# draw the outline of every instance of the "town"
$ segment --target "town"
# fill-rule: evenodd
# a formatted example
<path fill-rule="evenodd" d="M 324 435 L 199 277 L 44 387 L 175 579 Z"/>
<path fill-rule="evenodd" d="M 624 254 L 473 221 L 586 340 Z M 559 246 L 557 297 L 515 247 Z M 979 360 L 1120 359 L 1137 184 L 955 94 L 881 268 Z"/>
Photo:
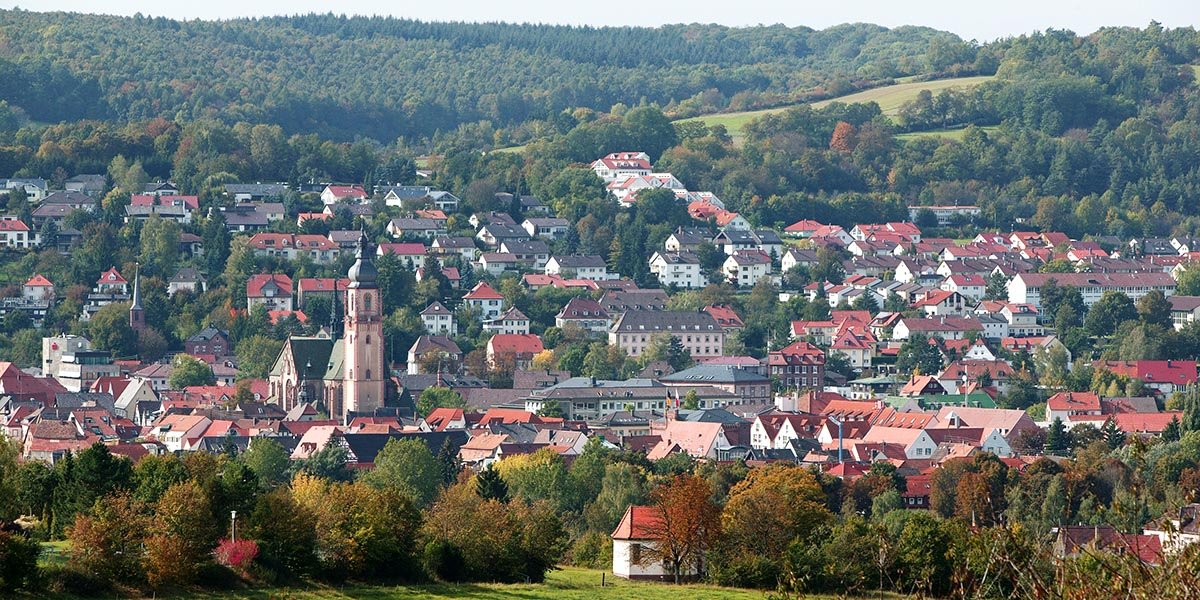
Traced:
<path fill-rule="evenodd" d="M 22 458 L 55 468 L 97 446 L 132 461 L 200 452 L 237 455 L 271 442 L 292 463 L 336 462 L 365 477 L 392 441 L 415 440 L 437 458 L 479 474 L 524 457 L 568 465 L 591 452 L 638 453 L 652 464 L 801 465 L 850 489 L 885 472 L 898 483 L 872 503 L 893 502 L 896 509 L 963 513 L 933 491 L 943 473 L 974 470 L 986 456 L 1018 474 L 1095 440 L 1116 448 L 1128 441 L 1180 436 L 1198 407 L 1196 360 L 1076 360 L 1058 333 L 1074 324 L 1096 335 L 1111 334 L 1127 322 L 1191 332 L 1200 310 L 1200 297 L 1176 293 L 1199 249 L 1191 238 L 1073 240 L 1059 232 L 982 232 L 967 241 L 925 236 L 921 226 L 969 221 L 980 213 L 975 206 L 913 206 L 908 221 L 840 227 L 803 219 L 779 231 L 754 227 L 710 193 L 689 191 L 672 174 L 655 172 L 646 153 L 631 150 L 599 158 L 590 167 L 620 205 L 636 206 L 647 197 L 685 204 L 691 219 L 644 259 L 659 286 L 641 287 L 598 256 L 568 253 L 573 222 L 553 216 L 536 197 L 497 193 L 504 210 L 462 216 L 456 195 L 422 186 L 324 185 L 318 195 L 324 210 L 289 216 L 273 198 L 287 184 L 227 184 L 228 208 L 200 215 L 198 201 L 169 182 L 151 183 L 131 197 L 123 219 L 165 231 L 178 267 L 151 297 L 137 266 L 103 270 L 85 295 L 70 297 L 37 272 L 3 303 L 3 322 L 40 325 L 65 306 L 79 306 L 78 321 L 106 342 L 68 332 L 40 338 L 40 366 L 0 365 L 0 419 Z M 199 220 L 224 226 L 247 257 L 274 259 L 279 271 L 246 274 L 243 305 L 223 322 L 194 322 L 180 352 L 164 352 L 147 313 L 203 295 L 215 273 L 203 273 L 204 241 L 180 228 Z M 15 214 L 0 221 L 10 251 L 77 253 L 80 235 L 70 221 L 99 208 L 105 176 L 80 175 L 51 191 L 42 180 L 7 179 L 6 188 L 33 200 L 28 223 Z M 658 533 L 652 506 L 625 506 L 612 534 L 612 573 L 627 578 L 691 577 L 704 566 L 693 558 L 648 563 L 639 557 Z M 1162 553 L 1200 539 L 1200 533 L 1162 527 L 1131 536 L 1108 525 L 1055 528 L 1064 552 L 1090 543 L 1158 563 Z M 744 312 L 780 309 L 797 315 L 758 358 L 746 353 Z M 412 279 L 403 352 L 395 352 L 400 335 L 386 330 L 388 300 L 381 280 L 398 272 Z M 305 265 L 336 266 L 353 260 L 343 277 L 304 277 Z M 352 213 L 360 229 L 332 229 Z M 1039 391 L 1065 388 L 1038 402 Z"/>
<path fill-rule="evenodd" d="M 1126 588 L 1131 597 L 1191 597 L 1200 581 L 1200 221 L 1195 204 L 1200 156 L 1200 40 L 1193 29 L 1107 28 L 1086 36 L 1055 30 L 982 44 L 928 28 L 684 26 L 586 29 L 311 15 L 218 23 L 12 11 L 0 11 L 0 66 L 38 91 L 0 96 L 0 286 L 0 593 L 19 597 L 374 596 L 797 598 L 801 597 L 1095 598 Z M 190 53 L 219 59 L 185 76 L 177 66 L 128 75 L 126 45 L 162 49 L 169 28 Z M 398 99 L 354 78 L 417 68 L 372 62 L 384 55 L 435 66 Z M 122 39 L 96 58 L 60 40 L 58 22 Z M 643 47 L 639 63 L 602 52 L 604 44 Z M 41 44 L 54 61 L 5 58 Z M 314 68 L 341 73 L 312 88 Z"/>

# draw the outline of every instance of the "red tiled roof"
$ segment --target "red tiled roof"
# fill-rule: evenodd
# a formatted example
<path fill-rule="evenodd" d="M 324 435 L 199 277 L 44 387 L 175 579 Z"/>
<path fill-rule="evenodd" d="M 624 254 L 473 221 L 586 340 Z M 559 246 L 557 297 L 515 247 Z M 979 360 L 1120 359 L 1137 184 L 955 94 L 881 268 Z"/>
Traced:
<path fill-rule="evenodd" d="M 0 220 L 0 231 L 30 231 L 30 228 L 22 220 Z"/>
<path fill-rule="evenodd" d="M 727 305 L 711 305 L 702 309 L 709 314 L 723 327 L 743 327 L 743 321 L 734 309 Z"/>
<path fill-rule="evenodd" d="M 1097 361 L 1093 363 L 1094 367 L 1106 370 L 1151 384 L 1160 383 L 1168 383 L 1181 386 L 1196 383 L 1197 377 L 1197 361 L 1165 360 L 1142 360 L 1140 361 Z"/>
<path fill-rule="evenodd" d="M 1099 398 L 1097 394 L 1090 392 L 1059 392 L 1047 400 L 1047 409 L 1054 411 L 1099 411 L 1101 407 Z"/>
<path fill-rule="evenodd" d="M 800 220 L 790 225 L 783 230 L 786 232 L 790 232 L 794 233 L 801 232 L 814 232 L 825 226 L 825 225 L 814 220 Z"/>
<path fill-rule="evenodd" d="M 544 347 L 540 338 L 534 334 L 496 334 L 488 341 L 488 348 L 492 353 L 497 354 L 513 353 L 520 355 L 532 355 L 543 351 Z"/>
<path fill-rule="evenodd" d="M 97 283 L 100 284 L 111 284 L 128 283 L 126 279 L 117 271 L 114 266 L 107 271 L 103 273 Z"/>
<path fill-rule="evenodd" d="M 258 274 L 250 277 L 247 282 L 247 297 L 263 297 L 263 288 L 269 283 L 273 283 L 279 288 L 281 296 L 291 296 L 293 288 L 293 283 L 291 278 L 285 274 Z"/>
<path fill-rule="evenodd" d="M 24 286 L 29 287 L 52 287 L 55 285 L 41 274 L 36 274 L 25 283 Z"/>
<path fill-rule="evenodd" d="M 378 255 L 393 254 L 403 256 L 412 256 L 423 255 L 427 253 L 426 247 L 420 243 L 382 243 L 378 245 Z"/>
<path fill-rule="evenodd" d="M 331 185 L 326 187 L 335 197 L 340 198 L 350 197 L 361 198 L 366 198 L 367 195 L 364 189 L 359 185 Z"/>
<path fill-rule="evenodd" d="M 612 539 L 623 540 L 649 540 L 656 539 L 653 532 L 662 527 L 662 514 L 658 508 L 649 506 L 635 506 L 631 505 L 627 509 L 621 521 L 611 535 Z"/>
<path fill-rule="evenodd" d="M 504 297 L 485 282 L 480 282 L 462 298 L 469 300 L 502 300 Z"/>
<path fill-rule="evenodd" d="M 330 278 L 303 278 L 298 281 L 300 291 L 306 293 L 313 292 L 334 291 L 335 281 L 338 290 L 344 291 L 348 288 L 350 281 L 347 277 L 338 279 Z"/>

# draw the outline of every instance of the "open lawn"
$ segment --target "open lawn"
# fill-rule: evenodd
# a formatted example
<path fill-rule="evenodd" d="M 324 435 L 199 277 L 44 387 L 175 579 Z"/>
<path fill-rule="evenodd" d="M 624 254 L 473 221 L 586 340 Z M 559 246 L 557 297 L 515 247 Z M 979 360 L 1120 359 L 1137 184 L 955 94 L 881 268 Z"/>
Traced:
<path fill-rule="evenodd" d="M 915 98 L 921 90 L 929 90 L 935 92 L 946 89 L 971 87 L 992 79 L 992 75 L 927 81 L 906 81 L 814 103 L 814 107 L 821 107 L 833 102 L 852 103 L 863 103 L 873 101 L 879 104 L 882 111 L 889 116 L 895 115 L 903 104 Z M 763 115 L 785 111 L 796 105 L 789 105 L 768 109 L 730 113 L 722 113 L 685 119 L 681 121 L 700 121 L 709 126 L 720 124 L 725 126 L 730 135 L 736 140 L 740 139 L 742 130 L 746 123 Z"/>
<path fill-rule="evenodd" d="M 380 600 L 396 598 L 459 598 L 481 600 L 497 599 L 546 600 L 587 600 L 598 599 L 665 600 L 680 598 L 691 600 L 762 600 L 767 596 L 763 591 L 734 589 L 703 585 L 676 586 L 666 583 L 626 581 L 607 573 L 605 587 L 600 587 L 602 571 L 569 567 L 549 573 L 544 584 L 439 584 L 398 586 L 352 585 L 340 586 L 278 587 L 232 591 L 191 591 L 174 594 L 160 594 L 155 597 L 194 598 L 204 600 L 335 600 L 347 599 Z M 833 596 L 805 596 L 816 600 Z M 886 594 L 886 598 L 900 598 L 892 594 Z"/>
<path fill-rule="evenodd" d="M 933 137 L 957 140 L 962 138 L 966 130 L 965 126 L 960 128 L 940 129 L 896 134 L 895 138 L 899 140 L 908 140 L 929 137 Z M 979 128 L 985 132 L 990 133 L 1000 130 L 998 126 L 984 126 Z"/>

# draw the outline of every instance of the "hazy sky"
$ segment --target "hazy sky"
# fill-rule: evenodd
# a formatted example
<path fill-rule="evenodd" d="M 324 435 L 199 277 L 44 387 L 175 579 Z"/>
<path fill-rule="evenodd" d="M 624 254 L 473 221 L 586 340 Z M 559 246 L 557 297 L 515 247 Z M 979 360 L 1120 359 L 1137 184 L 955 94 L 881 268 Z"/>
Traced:
<path fill-rule="evenodd" d="M 604 25 L 658 25 L 666 23 L 695 22 L 746 25 L 780 23 L 821 28 L 845 22 L 869 22 L 886 26 L 923 25 L 954 32 L 965 38 L 983 41 L 1053 27 L 1087 34 L 1104 25 L 1144 26 L 1153 19 L 1169 27 L 1200 26 L 1200 7 L 1195 0 L 1006 0 L 983 2 L 968 0 L 646 0 L 629 2 L 538 0 L 436 0 L 432 1 L 342 0 L 159 0 L 37 0 L 18 2 L 0 1 L 0 6 L 40 11 L 58 10 L 129 15 L 142 11 L 144 15 L 208 19 L 316 12 L 393 16 L 442 21 L 496 21 Z"/>

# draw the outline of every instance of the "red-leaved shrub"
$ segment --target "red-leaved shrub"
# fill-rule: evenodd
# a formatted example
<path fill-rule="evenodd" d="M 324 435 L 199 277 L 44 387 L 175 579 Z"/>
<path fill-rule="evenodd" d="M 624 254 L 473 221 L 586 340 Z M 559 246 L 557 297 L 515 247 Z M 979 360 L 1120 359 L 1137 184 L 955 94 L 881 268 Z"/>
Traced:
<path fill-rule="evenodd" d="M 243 539 L 235 541 L 227 539 L 222 539 L 214 551 L 215 558 L 218 563 L 241 573 L 245 573 L 259 553 L 259 549 L 256 541 Z"/>

